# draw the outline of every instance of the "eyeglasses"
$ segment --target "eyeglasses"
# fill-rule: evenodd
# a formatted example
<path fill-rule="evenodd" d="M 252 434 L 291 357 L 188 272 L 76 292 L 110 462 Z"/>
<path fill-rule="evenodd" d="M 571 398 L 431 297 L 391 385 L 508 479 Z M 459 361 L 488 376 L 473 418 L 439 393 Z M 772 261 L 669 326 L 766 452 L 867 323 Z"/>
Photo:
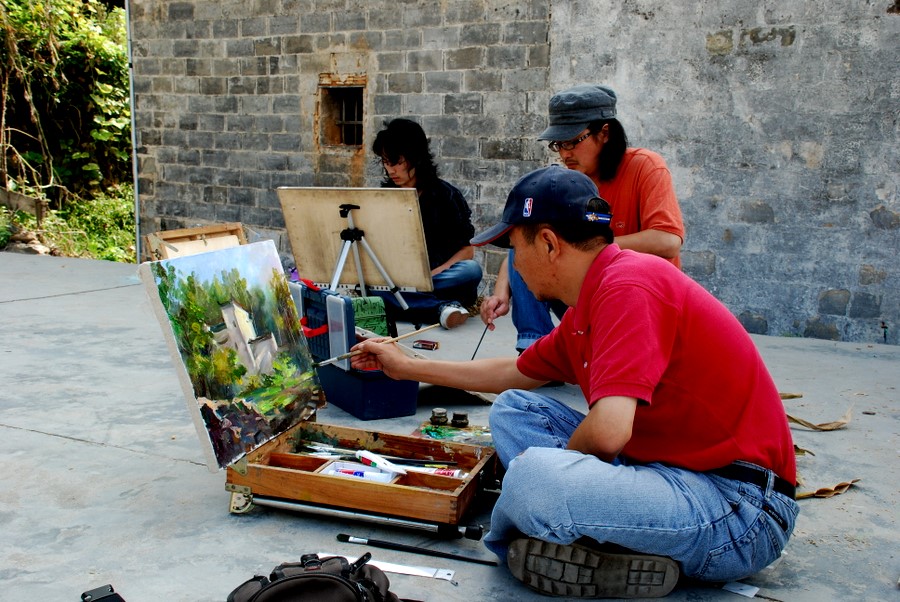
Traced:
<path fill-rule="evenodd" d="M 575 139 L 567 141 L 552 141 L 548 143 L 548 148 L 554 152 L 558 152 L 561 150 L 573 150 L 578 144 L 586 139 L 592 134 L 589 130 L 588 132 Z"/>

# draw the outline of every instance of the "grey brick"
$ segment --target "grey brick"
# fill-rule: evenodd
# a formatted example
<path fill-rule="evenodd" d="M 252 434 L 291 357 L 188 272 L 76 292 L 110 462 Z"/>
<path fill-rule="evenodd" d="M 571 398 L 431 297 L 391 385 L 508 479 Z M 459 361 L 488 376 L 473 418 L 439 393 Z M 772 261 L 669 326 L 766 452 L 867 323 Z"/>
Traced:
<path fill-rule="evenodd" d="M 418 50 L 416 51 L 411 51 L 407 53 L 407 63 L 409 71 L 436 71 L 442 67 L 442 50 Z"/>
<path fill-rule="evenodd" d="M 198 115 L 198 126 L 201 130 L 213 132 L 220 132 L 224 130 L 224 116 L 222 115 L 200 114 L 202 115 Z"/>
<path fill-rule="evenodd" d="M 258 190 L 266 190 L 270 188 L 270 178 L 269 173 L 263 171 L 249 170 L 241 171 L 241 185 L 246 188 L 250 188 Z M 255 198 L 259 199 L 259 194 L 257 193 Z"/>
<path fill-rule="evenodd" d="M 299 17 L 295 14 L 290 14 L 286 15 L 277 15 L 269 18 L 269 33 L 274 36 L 279 35 L 296 34 L 299 30 Z"/>
<path fill-rule="evenodd" d="M 423 90 L 423 75 L 419 73 L 393 73 L 388 75 L 388 91 L 394 93 L 421 93 Z"/>
<path fill-rule="evenodd" d="M 212 22 L 212 36 L 218 39 L 227 38 L 235 38 L 239 36 L 240 25 L 239 21 L 235 19 L 226 19 L 218 20 L 218 19 Z"/>
<path fill-rule="evenodd" d="M 332 31 L 331 24 L 331 13 L 307 13 L 301 15 L 300 24 L 300 31 L 303 33 L 322 33 Z"/>
<path fill-rule="evenodd" d="M 480 71 L 468 71 L 464 72 L 464 90 L 470 92 L 489 91 L 498 92 L 502 91 L 502 74 L 497 71 Z"/>
<path fill-rule="evenodd" d="M 411 95 L 406 98 L 406 113 L 413 115 L 436 115 L 442 113 L 443 105 L 443 95 L 435 93 L 426 93 L 422 94 Z M 395 110 L 387 113 L 400 114 L 400 107 L 398 106 Z"/>
<path fill-rule="evenodd" d="M 172 49 L 174 57 L 193 57 L 197 56 L 198 44 L 197 40 L 175 40 L 172 45 Z"/>
<path fill-rule="evenodd" d="M 254 206 L 256 201 L 256 191 L 249 188 L 230 187 L 228 191 L 228 202 L 238 205 L 249 207 Z"/>
<path fill-rule="evenodd" d="M 521 139 L 509 139 L 505 140 L 483 140 L 482 145 L 481 157 L 485 159 L 498 159 L 502 160 L 509 159 L 518 159 L 522 156 L 523 142 Z"/>
<path fill-rule="evenodd" d="M 295 36 L 290 36 L 283 38 L 283 44 L 284 52 L 288 54 L 306 53 L 310 53 L 314 51 L 313 45 L 314 39 L 312 35 L 299 35 Z"/>
<path fill-rule="evenodd" d="M 252 39 L 238 39 L 236 40 L 226 40 L 225 47 L 225 53 L 226 57 L 234 57 L 238 58 L 252 55 L 253 51 L 254 43 Z"/>
<path fill-rule="evenodd" d="M 201 162 L 204 166 L 211 167 L 226 167 L 228 163 L 228 153 L 220 150 L 203 150 L 201 153 Z"/>
<path fill-rule="evenodd" d="M 431 27 L 421 30 L 422 36 L 422 47 L 429 49 L 448 49 L 460 47 L 460 27 L 451 27 L 442 26 L 438 27 Z"/>
<path fill-rule="evenodd" d="M 254 45 L 254 54 L 257 56 L 277 55 L 281 53 L 281 39 L 277 37 L 271 38 L 263 38 L 255 40 Z"/>
<path fill-rule="evenodd" d="M 187 59 L 184 63 L 184 74 L 188 76 L 193 76 L 197 77 L 212 74 L 212 63 L 207 59 Z"/>
<path fill-rule="evenodd" d="M 834 289 L 820 293 L 818 301 L 818 311 L 822 314 L 842 316 L 846 314 L 851 295 L 849 290 L 843 289 Z"/>
<path fill-rule="evenodd" d="M 405 55 L 400 52 L 379 52 L 376 57 L 378 71 L 383 72 L 400 71 L 404 70 L 404 61 Z"/>
<path fill-rule="evenodd" d="M 208 21 L 191 21 L 185 24 L 185 35 L 187 39 L 205 40 L 211 38 L 211 23 Z"/>
<path fill-rule="evenodd" d="M 381 32 L 373 31 L 367 31 L 363 32 L 353 32 L 346 34 L 347 44 L 352 48 L 358 50 L 373 50 L 377 51 L 383 49 L 383 37 Z"/>
<path fill-rule="evenodd" d="M 430 94 L 443 93 L 457 93 L 461 91 L 462 73 L 458 72 L 434 71 L 425 73 L 425 91 Z"/>
<path fill-rule="evenodd" d="M 478 47 L 469 47 L 455 50 L 448 50 L 446 56 L 446 68 L 451 69 L 474 69 L 482 67 L 484 50 Z"/>
<path fill-rule="evenodd" d="M 441 142 L 442 157 L 455 157 L 464 158 L 477 156 L 479 151 L 479 145 L 477 137 L 473 136 L 444 136 Z"/>
<path fill-rule="evenodd" d="M 548 43 L 549 23 L 545 20 L 538 21 L 517 21 L 506 25 L 504 29 L 503 39 L 504 43 L 511 44 L 544 44 Z"/>
<path fill-rule="evenodd" d="M 284 95 L 276 97 L 273 101 L 273 105 L 272 112 L 276 114 L 283 114 L 281 113 L 293 114 L 299 111 L 301 106 L 300 97 L 296 95 Z"/>
<path fill-rule="evenodd" d="M 271 136 L 271 145 L 273 151 L 290 151 L 295 152 L 299 150 L 301 145 L 301 137 L 297 134 L 276 134 Z"/>
<path fill-rule="evenodd" d="M 849 318 L 856 318 L 871 319 L 881 317 L 881 300 L 879 296 L 863 292 L 857 292 L 853 294 L 849 312 Z"/>
<path fill-rule="evenodd" d="M 402 108 L 400 95 L 378 94 L 374 96 L 373 106 L 375 115 L 397 115 L 401 113 Z M 413 98 L 419 98 L 417 96 Z"/>
<path fill-rule="evenodd" d="M 546 68 L 550 66 L 550 45 L 541 45 L 539 46 L 532 46 L 528 48 L 527 59 L 527 66 L 530 68 Z"/>
<path fill-rule="evenodd" d="M 440 25 L 441 20 L 441 10 L 436 10 L 432 5 L 420 6 L 407 5 L 402 11 L 398 11 L 402 25 L 407 28 L 417 28 Z"/>
<path fill-rule="evenodd" d="M 444 12 L 445 19 L 449 23 L 468 23 L 479 22 L 485 18 L 485 2 L 482 0 L 452 0 L 447 2 Z"/>
<path fill-rule="evenodd" d="M 267 29 L 268 23 L 266 17 L 253 17 L 255 18 L 243 19 L 240 23 L 240 33 L 241 37 L 252 37 L 263 36 L 267 34 Z"/>
<path fill-rule="evenodd" d="M 473 113 L 477 114 L 481 113 L 482 107 L 482 95 L 475 93 L 464 93 L 460 94 L 447 94 L 444 98 L 444 111 L 447 114 L 460 113 Z"/>
<path fill-rule="evenodd" d="M 520 70 L 512 70 L 504 74 L 504 86 L 507 91 L 542 91 L 547 89 L 548 85 L 548 72 L 545 70 L 534 70 L 522 69 Z"/>
<path fill-rule="evenodd" d="M 408 30 L 390 30 L 384 32 L 383 48 L 386 50 L 403 50 L 403 51 L 415 49 L 422 47 L 422 35 L 420 30 L 414 29 Z"/>
<path fill-rule="evenodd" d="M 501 46 L 491 47 L 487 49 L 486 63 L 489 68 L 496 69 L 514 69 L 526 67 L 526 48 L 522 46 L 505 45 Z"/>
<path fill-rule="evenodd" d="M 464 46 L 491 46 L 499 43 L 500 37 L 500 24 L 496 23 L 484 23 L 482 24 L 471 24 L 462 28 L 460 34 L 460 44 Z"/>
<path fill-rule="evenodd" d="M 334 17 L 334 29 L 340 31 L 361 30 L 365 30 L 367 26 L 366 16 L 364 12 L 336 11 Z"/>

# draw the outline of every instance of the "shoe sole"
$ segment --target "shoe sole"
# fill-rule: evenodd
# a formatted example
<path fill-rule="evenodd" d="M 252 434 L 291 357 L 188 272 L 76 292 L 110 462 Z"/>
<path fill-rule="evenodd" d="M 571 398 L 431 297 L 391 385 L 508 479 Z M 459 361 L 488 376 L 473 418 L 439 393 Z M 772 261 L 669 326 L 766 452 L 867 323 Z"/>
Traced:
<path fill-rule="evenodd" d="M 530 588 L 547 595 L 581 598 L 649 598 L 665 596 L 672 591 L 677 583 L 680 571 L 676 562 L 668 557 L 636 554 L 614 554 L 601 552 L 578 544 L 560 545 L 533 539 L 518 539 L 511 543 L 508 554 L 508 564 L 512 574 Z"/>
<path fill-rule="evenodd" d="M 447 317 L 445 329 L 452 329 L 460 326 L 465 323 L 471 314 L 459 312 L 454 312 Z"/>

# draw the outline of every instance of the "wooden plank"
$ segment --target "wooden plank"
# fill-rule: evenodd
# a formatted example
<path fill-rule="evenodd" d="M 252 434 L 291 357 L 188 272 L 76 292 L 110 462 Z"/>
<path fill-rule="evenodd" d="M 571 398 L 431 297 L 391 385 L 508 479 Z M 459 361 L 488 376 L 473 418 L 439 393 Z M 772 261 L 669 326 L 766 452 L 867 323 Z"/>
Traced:
<path fill-rule="evenodd" d="M 220 223 L 188 228 L 161 231 L 149 234 L 145 238 L 145 243 L 144 247 L 153 260 L 166 259 L 238 246 L 247 243 L 242 224 L 238 222 Z"/>

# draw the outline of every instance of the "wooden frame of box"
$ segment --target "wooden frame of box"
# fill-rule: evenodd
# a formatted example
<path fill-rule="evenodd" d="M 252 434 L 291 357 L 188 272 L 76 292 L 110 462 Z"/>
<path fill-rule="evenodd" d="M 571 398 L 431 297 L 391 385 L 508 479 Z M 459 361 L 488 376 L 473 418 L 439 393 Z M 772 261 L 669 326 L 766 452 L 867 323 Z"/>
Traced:
<path fill-rule="evenodd" d="M 231 512 L 243 513 L 254 504 L 301 510 L 352 512 L 354 518 L 449 533 L 461 524 L 483 483 L 494 484 L 495 456 L 494 448 L 315 423 L 315 412 L 326 402 L 273 241 L 264 241 L 191 256 L 184 256 L 140 265 L 140 272 L 162 329 L 211 470 L 226 467 L 226 490 L 231 492 Z M 355 476 L 322 474 L 332 459 L 319 457 L 298 446 L 298 440 L 313 441 L 348 450 L 360 450 L 412 460 L 445 461 L 467 474 L 458 477 L 409 471 L 384 484 Z"/>
<path fill-rule="evenodd" d="M 217 250 L 247 243 L 242 224 L 238 222 L 228 222 L 230 223 L 213 224 L 189 228 L 160 231 L 149 234 L 144 238 L 145 242 L 144 249 L 149 258 L 153 260 L 166 259 L 197 253 Z"/>
<path fill-rule="evenodd" d="M 467 513 L 484 483 L 492 483 L 496 451 L 492 447 L 443 442 L 430 439 L 310 422 L 298 424 L 248 455 L 245 462 L 227 468 L 226 489 L 233 493 L 231 512 L 240 513 L 250 509 L 244 502 L 265 505 L 272 500 L 295 500 L 306 504 L 335 507 L 373 514 L 372 519 L 382 516 L 420 521 L 423 526 L 461 526 Z M 408 471 L 406 475 L 396 475 L 389 484 L 354 477 L 323 474 L 324 469 L 335 460 L 294 452 L 298 439 L 329 444 L 339 448 L 364 449 L 383 455 L 414 459 L 453 462 L 453 467 L 467 474 L 461 478 Z M 236 498 L 235 494 L 248 499 Z"/>

